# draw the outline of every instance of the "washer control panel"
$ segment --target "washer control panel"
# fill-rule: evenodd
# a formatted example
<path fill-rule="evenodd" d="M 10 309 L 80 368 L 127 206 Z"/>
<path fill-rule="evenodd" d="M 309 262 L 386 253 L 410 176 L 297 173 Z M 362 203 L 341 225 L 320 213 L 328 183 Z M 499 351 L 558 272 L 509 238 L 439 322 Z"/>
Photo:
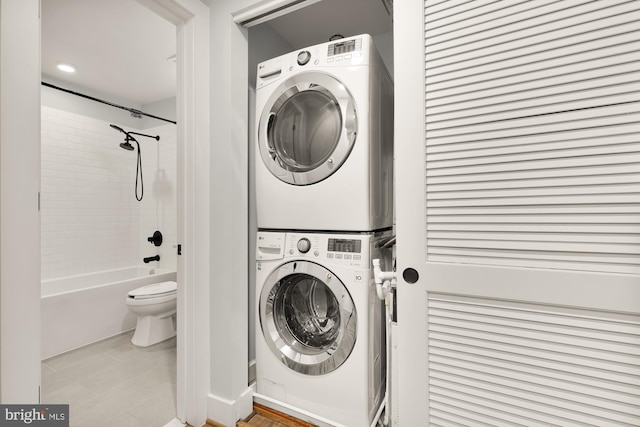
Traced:
<path fill-rule="evenodd" d="M 286 233 L 284 252 L 284 258 L 298 257 L 312 260 L 336 262 L 346 265 L 359 266 L 368 259 L 369 243 L 370 236 L 366 235 L 306 234 L 308 233 Z"/>

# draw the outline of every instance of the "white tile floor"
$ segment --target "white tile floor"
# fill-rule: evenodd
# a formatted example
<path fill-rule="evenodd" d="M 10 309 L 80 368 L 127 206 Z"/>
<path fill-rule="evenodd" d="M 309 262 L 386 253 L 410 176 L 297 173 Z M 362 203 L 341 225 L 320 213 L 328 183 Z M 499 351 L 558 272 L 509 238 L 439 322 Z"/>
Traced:
<path fill-rule="evenodd" d="M 41 399 L 42 403 L 62 403 L 70 405 L 70 427 L 111 427 L 115 426 L 130 427 L 161 427 L 176 417 L 176 338 L 145 348 L 135 347 L 130 341 L 133 332 L 129 332 L 44 360 L 42 364 L 42 380 Z"/>

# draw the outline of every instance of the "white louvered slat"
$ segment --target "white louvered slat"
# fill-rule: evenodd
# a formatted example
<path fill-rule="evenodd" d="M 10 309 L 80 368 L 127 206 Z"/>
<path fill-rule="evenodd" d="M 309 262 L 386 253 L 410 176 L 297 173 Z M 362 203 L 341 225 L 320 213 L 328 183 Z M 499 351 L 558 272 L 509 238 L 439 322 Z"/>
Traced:
<path fill-rule="evenodd" d="M 465 410 L 456 406 L 452 406 L 435 400 L 431 402 L 431 420 L 435 420 L 435 423 L 440 422 L 441 419 L 448 420 L 452 420 L 459 423 L 463 426 L 470 426 L 470 425 L 482 427 L 487 426 L 494 427 L 511 427 L 522 426 L 522 424 L 515 424 L 512 422 L 507 422 L 472 411 Z M 529 427 L 541 427 L 545 425 L 541 423 L 536 423 L 532 424 L 529 424 Z"/>
<path fill-rule="evenodd" d="M 515 197 L 554 196 L 577 195 L 606 194 L 610 194 L 614 191 L 619 195 L 640 193 L 640 183 L 626 183 L 624 184 L 617 183 L 613 184 L 606 184 L 595 186 L 578 186 L 574 187 L 560 186 L 554 186 L 546 188 L 542 187 L 535 188 L 505 189 L 477 190 L 461 190 L 454 194 L 450 192 L 430 192 L 428 196 L 428 200 L 439 200 L 443 201 L 450 200 L 486 198 L 511 198 Z"/>
<path fill-rule="evenodd" d="M 425 1 L 425 56 L 427 252 L 428 261 L 634 274 L 640 273 L 640 68 L 640 2 L 617 0 L 603 2 L 582 0 L 521 2 L 468 1 Z"/>
<path fill-rule="evenodd" d="M 438 160 L 437 156 L 429 155 L 429 159 L 435 169 L 442 168 L 450 168 L 463 166 L 487 164 L 498 164 L 522 162 L 530 162 L 536 160 L 547 160 L 570 159 L 578 157 L 586 157 L 601 156 L 619 154 L 635 154 L 639 145 L 629 141 L 629 143 L 613 144 L 601 146 L 575 147 L 564 149 L 529 151 L 525 149 L 518 153 L 491 155 L 481 153 L 477 156 L 470 155 L 467 153 L 455 152 L 456 157 L 449 160 Z M 628 138 L 632 139 L 634 135 L 629 135 Z"/>
<path fill-rule="evenodd" d="M 591 234 L 547 233 L 543 234 L 535 233 L 526 233 L 516 232 L 511 234 L 484 232 L 476 232 L 471 235 L 467 232 L 462 231 L 458 232 L 453 232 L 449 231 L 445 232 L 433 231 L 429 230 L 427 237 L 431 239 L 442 239 L 447 238 L 459 240 L 473 238 L 479 240 L 500 240 L 502 239 L 512 241 L 530 241 L 547 242 L 552 241 L 563 242 L 586 243 L 591 243 L 595 237 Z M 599 237 L 604 241 L 616 244 L 623 244 L 640 245 L 640 235 L 619 234 L 615 235 L 611 234 L 601 234 Z"/>
<path fill-rule="evenodd" d="M 506 58 L 518 57 L 557 49 L 572 44 L 579 44 L 598 39 L 612 37 L 633 30 L 634 18 L 633 14 L 638 7 L 637 2 L 627 1 L 607 15 L 599 11 L 581 15 L 574 15 L 575 8 L 568 8 L 558 12 L 558 19 L 551 20 L 544 14 L 536 16 L 535 11 L 521 20 L 510 25 L 490 28 L 480 33 L 476 33 L 464 38 L 456 38 L 456 28 L 467 28 L 467 21 L 460 21 L 452 25 L 441 27 L 447 42 L 434 45 L 429 45 L 428 38 L 425 47 L 427 64 L 438 67 L 453 63 L 462 63 L 460 68 L 491 62 L 496 62 Z M 607 2 L 589 2 L 607 10 Z M 486 18 L 490 20 L 492 15 L 487 14 Z M 556 6 L 564 2 L 555 2 Z M 426 37 L 430 35 L 427 28 Z"/>
<path fill-rule="evenodd" d="M 471 125 L 428 130 L 426 135 L 441 139 L 438 143 L 454 144 L 466 141 L 475 136 L 481 139 L 506 138 L 511 138 L 543 133 L 558 132 L 569 129 L 615 125 L 619 123 L 640 122 L 640 114 L 639 109 L 640 101 L 634 103 L 618 105 L 604 105 L 598 108 L 588 108 L 584 110 L 562 111 L 534 116 L 526 116 L 509 120 L 488 121 Z M 640 67 L 636 70 L 640 76 Z"/>
<path fill-rule="evenodd" d="M 560 256 L 554 253 L 545 252 L 541 254 L 533 251 L 503 251 L 497 250 L 493 251 L 485 249 L 481 250 L 450 248 L 438 248 L 437 254 L 430 257 L 432 262 L 482 264 L 506 267 L 519 267 L 525 264 L 531 268 L 566 270 L 585 270 L 612 273 L 640 274 L 639 258 L 626 256 L 616 256 L 614 260 L 603 259 L 601 255 L 586 256 L 582 254 L 567 253 Z"/>
<path fill-rule="evenodd" d="M 485 61 L 481 58 L 477 58 L 464 64 L 464 67 L 455 62 L 428 69 L 426 74 L 427 78 L 434 79 L 434 83 L 444 80 L 453 80 L 471 76 L 482 78 L 494 76 L 501 72 L 512 74 L 526 73 L 532 71 L 548 68 L 555 68 L 559 65 L 569 64 L 584 61 L 591 61 L 596 58 L 604 58 L 637 50 L 637 40 L 629 40 L 627 33 L 623 33 L 601 38 L 590 38 L 587 43 L 576 43 L 557 46 L 549 50 L 530 51 L 525 55 L 518 55 L 502 58 L 498 68 L 493 61 Z"/>
<path fill-rule="evenodd" d="M 566 129 L 562 132 L 550 134 L 536 134 L 521 136 L 518 141 L 506 139 L 483 140 L 471 141 L 461 144 L 453 145 L 441 144 L 443 145 L 430 144 L 427 152 L 435 160 L 442 158 L 455 158 L 459 156 L 479 157 L 530 152 L 561 150 L 612 145 L 638 142 L 634 137 L 637 136 L 637 123 L 629 120 L 625 123 L 616 123 L 614 133 L 611 128 L 590 126 L 583 129 Z"/>
<path fill-rule="evenodd" d="M 453 31 L 456 26 L 460 27 L 454 37 L 458 38 L 465 35 L 477 33 L 487 29 L 481 27 L 489 22 L 489 28 L 496 27 L 491 21 L 498 23 L 502 26 L 520 22 L 527 16 L 534 15 L 536 10 L 542 8 L 544 14 L 561 8 L 553 5 L 557 1 L 551 0 L 540 0 L 536 2 L 532 2 L 525 0 L 515 0 L 508 3 L 489 0 L 472 1 L 452 1 L 439 3 L 439 7 L 434 7 L 431 1 L 425 1 L 426 45 L 443 42 L 436 37 L 442 33 L 446 33 L 448 28 Z"/>
<path fill-rule="evenodd" d="M 627 14 L 638 9 L 637 2 L 625 0 L 611 0 L 607 2 L 588 1 L 581 5 L 574 6 L 580 2 L 556 2 L 544 7 L 527 10 L 504 19 L 504 24 L 493 18 L 498 14 L 489 12 L 479 16 L 478 19 L 466 19 L 461 15 L 454 15 L 450 18 L 453 22 L 446 24 L 440 20 L 435 22 L 443 25 L 433 28 L 426 22 L 426 46 L 427 60 L 449 62 L 458 55 L 464 54 L 468 57 L 478 58 L 488 54 L 514 49 L 538 49 L 538 45 L 547 46 L 556 46 L 560 36 L 571 41 L 581 42 L 578 37 L 585 34 L 590 38 L 599 33 L 605 35 L 618 33 L 620 31 L 609 32 L 610 22 L 614 21 L 617 26 L 622 27 L 633 22 L 633 17 Z M 478 13 L 480 9 L 470 10 L 466 14 Z M 549 19 L 548 13 L 555 13 L 554 19 Z M 572 3 L 574 7 L 565 7 Z M 498 7 L 505 6 L 498 2 Z M 439 31 L 441 37 L 436 37 Z"/>
<path fill-rule="evenodd" d="M 624 161 L 626 159 L 620 159 L 622 163 L 611 165 L 601 165 L 587 166 L 583 165 L 579 168 L 559 170 L 552 168 L 549 169 L 539 168 L 532 170 L 515 170 L 507 172 L 495 173 L 474 173 L 454 175 L 450 174 L 440 176 L 433 174 L 428 178 L 427 186 L 434 184 L 442 184 L 468 182 L 486 182 L 490 181 L 497 182 L 503 182 L 514 181 L 546 178 L 581 177 L 588 177 L 617 174 L 631 174 L 635 177 L 638 167 L 633 161 L 628 163 Z M 607 168 L 600 167 L 607 166 Z"/>
<path fill-rule="evenodd" d="M 594 88 L 587 92 L 581 91 L 580 87 L 584 86 L 585 82 L 575 83 L 569 83 L 576 88 L 571 92 L 563 92 L 570 88 L 568 83 L 561 92 L 550 87 L 548 91 L 533 98 L 522 99 L 521 94 L 517 93 L 511 96 L 512 100 L 508 101 L 504 98 L 497 99 L 493 104 L 486 101 L 491 97 L 484 97 L 476 98 L 469 96 L 466 101 L 430 107 L 429 115 L 432 122 L 430 129 L 453 126 L 466 126 L 475 124 L 487 119 L 494 121 L 503 121 L 525 116 L 533 116 L 545 114 L 552 110 L 557 111 L 567 111 L 597 107 L 604 104 L 612 105 L 629 103 L 637 101 L 639 97 L 638 82 L 633 82 L 626 84 L 619 83 L 614 87 L 608 85 Z M 474 100 L 476 105 L 474 109 Z M 640 53 L 636 52 L 636 56 Z M 438 100 L 434 98 L 434 102 Z"/>
<path fill-rule="evenodd" d="M 438 294 L 430 294 L 427 303 L 427 326 L 429 337 L 429 384 L 431 413 L 439 419 L 461 422 L 479 417 L 490 425 L 558 425 L 631 426 L 640 425 L 640 316 L 624 315 L 602 312 Z"/>

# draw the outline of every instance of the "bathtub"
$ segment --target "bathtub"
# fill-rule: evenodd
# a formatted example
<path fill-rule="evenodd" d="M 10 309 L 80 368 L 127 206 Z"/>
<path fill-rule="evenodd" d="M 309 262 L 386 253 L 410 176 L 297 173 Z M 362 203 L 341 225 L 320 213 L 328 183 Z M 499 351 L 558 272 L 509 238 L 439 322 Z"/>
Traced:
<path fill-rule="evenodd" d="M 136 266 L 127 268 L 64 277 L 42 281 L 41 315 L 42 327 L 42 360 L 135 328 L 137 317 L 129 312 L 125 303 L 127 293 L 131 290 L 148 284 L 176 279 L 176 272 L 167 270 Z"/>

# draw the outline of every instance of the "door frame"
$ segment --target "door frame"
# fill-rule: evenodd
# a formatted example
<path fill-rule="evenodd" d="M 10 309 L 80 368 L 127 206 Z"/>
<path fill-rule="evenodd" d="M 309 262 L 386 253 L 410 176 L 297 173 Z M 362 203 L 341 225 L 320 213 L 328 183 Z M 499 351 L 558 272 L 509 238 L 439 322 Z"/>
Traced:
<path fill-rule="evenodd" d="M 2 1 L 2 40 L 23 39 L 21 46 L 7 42 L 0 46 L 2 62 L 12 63 L 12 73 L 3 73 L 2 77 L 0 152 L 3 159 L 11 158 L 10 163 L 20 168 L 2 167 L 2 249 L 0 256 L 2 271 L 0 294 L 2 302 L 0 328 L 0 400 L 4 403 L 39 403 L 41 353 L 40 348 L 40 235 L 38 207 L 40 180 L 40 29 L 39 0 L 19 2 Z M 208 186 L 194 188 L 194 173 L 184 166 L 198 162 L 198 173 L 208 172 L 208 159 L 193 153 L 209 146 L 209 9 L 198 0 L 139 0 L 139 2 L 177 26 L 178 48 L 178 119 L 183 125 L 178 127 L 178 140 L 184 144 L 178 158 L 179 206 L 178 234 L 187 254 L 198 254 L 202 246 L 208 247 L 208 239 L 193 239 L 194 230 L 203 224 L 208 227 L 209 210 L 198 210 L 203 203 L 208 205 Z M 195 371 L 199 365 L 187 363 L 187 358 L 192 355 L 208 361 L 209 355 L 200 349 L 208 349 L 209 330 L 206 326 L 200 328 L 197 315 L 182 316 L 179 328 L 178 381 L 177 414 L 180 419 L 195 419 L 206 411 L 205 397 L 208 391 L 207 372 Z M 178 260 L 178 277 L 182 284 L 178 297 L 181 313 L 190 313 L 197 296 L 191 288 L 208 268 L 208 263 L 199 263 L 195 256 L 184 256 Z M 18 193 L 11 191 L 14 182 L 21 182 Z M 20 24 L 4 26 L 5 21 Z M 185 340 L 187 330 L 193 333 Z M 17 144 L 13 140 L 31 142 Z"/>
<path fill-rule="evenodd" d="M 204 399 L 208 391 L 207 373 L 201 369 L 208 364 L 210 334 L 206 323 L 199 320 L 207 310 L 200 301 L 202 291 L 207 292 L 209 271 L 208 262 L 208 233 L 195 232 L 209 229 L 209 204 L 208 153 L 210 136 L 209 123 L 209 8 L 199 0 L 135 0 L 176 26 L 177 88 L 176 98 L 177 108 L 177 195 L 178 217 L 177 234 L 181 252 L 177 258 L 177 280 L 179 284 L 177 299 L 177 378 L 176 417 L 184 422 L 203 424 L 206 411 Z"/>
<path fill-rule="evenodd" d="M 425 77 L 424 30 L 424 1 L 411 1 L 409 2 L 395 2 L 394 7 L 394 103 L 395 107 L 394 120 L 395 163 L 404 166 L 395 168 L 395 189 L 402 189 L 415 182 L 425 183 L 423 145 L 419 142 L 425 139 L 425 122 L 424 118 L 425 104 L 424 91 L 418 89 L 424 86 Z M 411 235 L 416 237 L 408 241 L 403 241 L 396 246 L 397 271 L 402 272 L 405 268 L 412 267 L 411 262 L 416 253 L 421 253 L 421 247 L 427 239 L 422 230 L 411 230 L 411 225 L 419 222 L 424 212 L 424 198 L 415 198 L 413 193 L 405 191 L 395 191 L 396 235 Z M 402 401 L 401 406 L 422 414 L 426 412 L 425 402 L 420 399 L 427 392 L 421 388 L 412 392 L 409 385 L 416 384 L 415 378 L 426 378 L 428 374 L 426 365 L 421 358 L 423 353 L 417 351 L 409 354 L 414 360 L 405 360 L 398 365 L 397 394 L 393 397 L 395 402 Z M 422 325 L 424 321 L 422 312 L 404 307 L 405 302 L 410 305 L 411 301 L 398 299 L 398 320 L 409 324 Z M 414 338 L 410 334 L 406 336 L 400 334 L 396 338 L 399 346 L 415 345 Z M 416 207 L 413 209 L 397 209 L 400 205 Z M 393 407 L 395 418 L 400 412 L 397 407 Z M 400 279 L 398 286 L 407 286 Z M 426 386 L 426 381 L 414 387 Z M 404 419 L 413 419 L 410 414 Z"/>
<path fill-rule="evenodd" d="M 0 76 L 0 401 L 4 404 L 20 404 L 39 403 L 40 397 L 39 389 L 41 378 L 41 319 L 40 312 L 41 290 L 40 221 L 39 202 L 40 180 L 40 87 L 41 75 L 40 52 L 40 17 L 38 0 L 9 1 L 0 0 L 0 64 L 2 68 Z"/>

